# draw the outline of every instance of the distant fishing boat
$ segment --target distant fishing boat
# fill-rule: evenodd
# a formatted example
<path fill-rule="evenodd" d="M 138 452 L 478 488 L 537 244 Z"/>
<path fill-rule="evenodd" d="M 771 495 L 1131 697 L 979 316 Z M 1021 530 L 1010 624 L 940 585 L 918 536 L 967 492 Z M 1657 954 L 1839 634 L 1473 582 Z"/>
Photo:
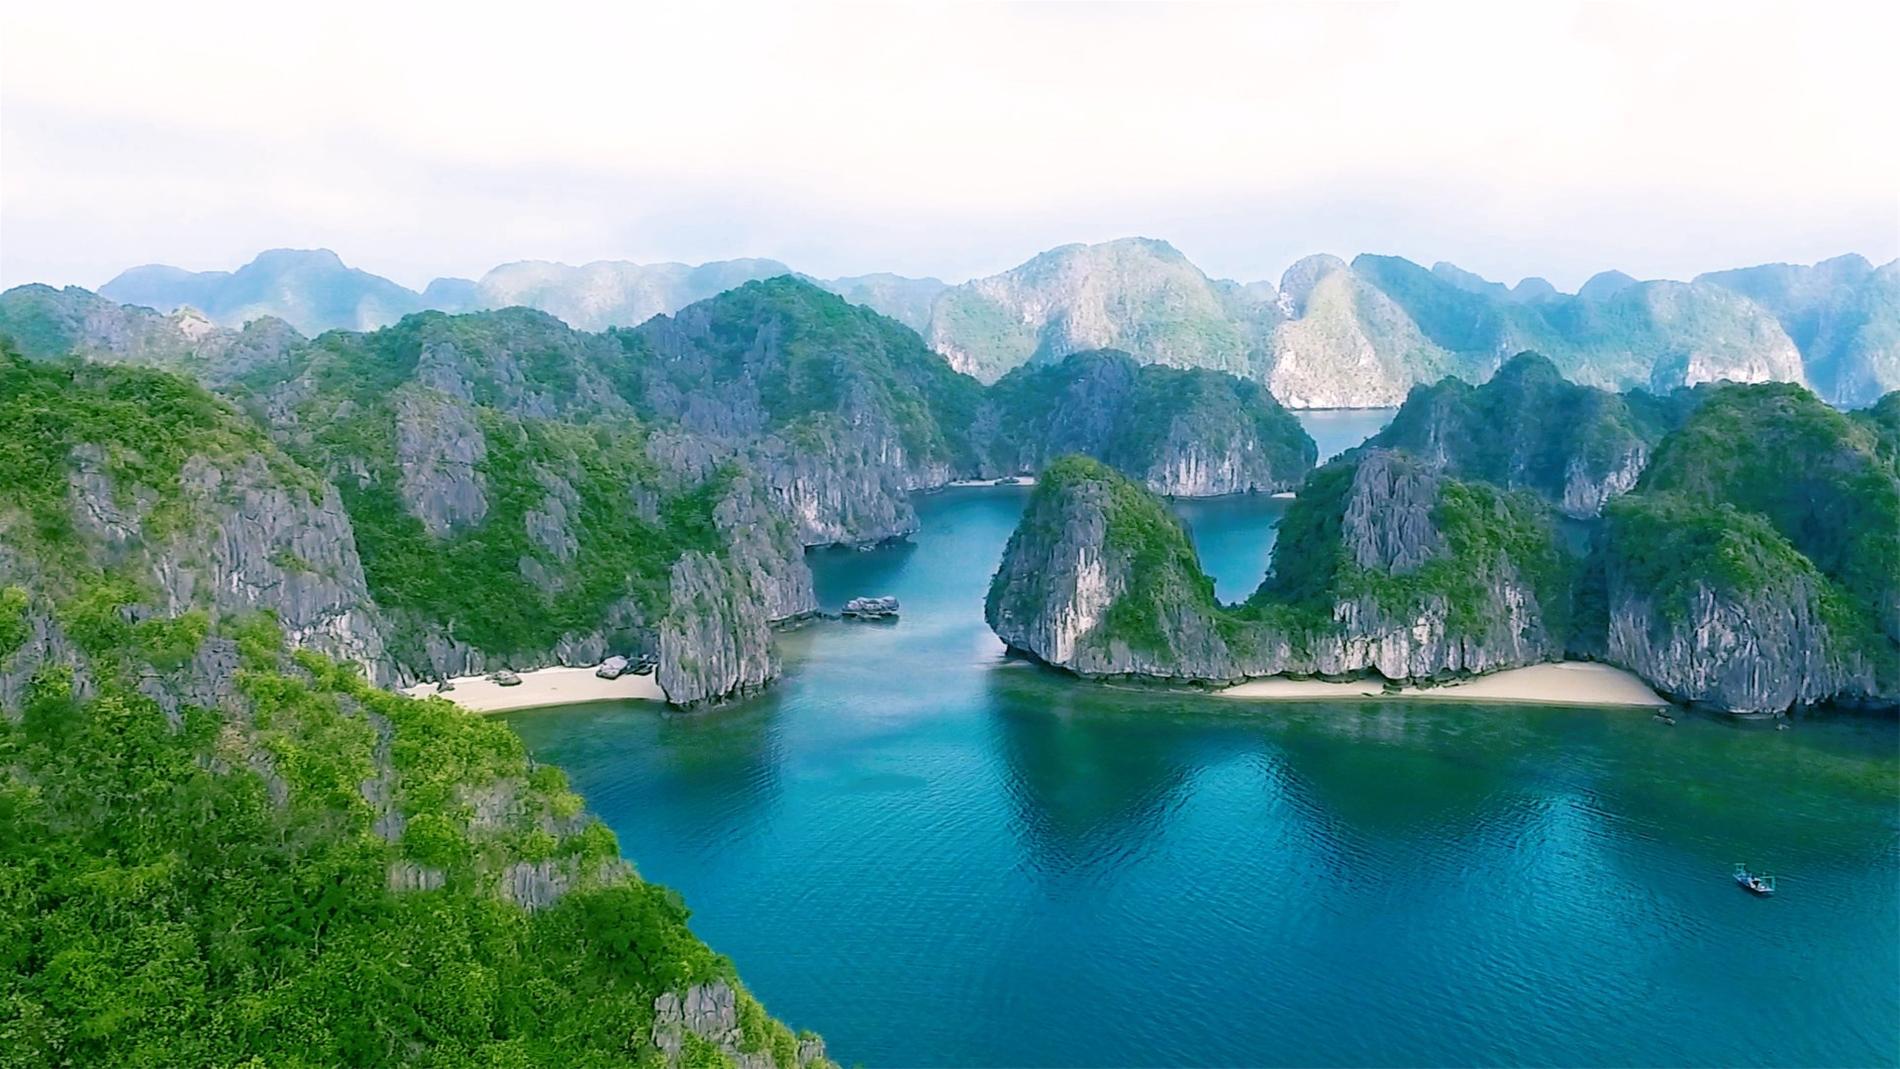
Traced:
<path fill-rule="evenodd" d="M 1759 875 L 1750 873 L 1744 863 L 1735 865 L 1734 878 L 1738 885 L 1750 892 L 1759 896 L 1769 896 L 1775 894 L 1775 877 L 1771 875 Z"/>

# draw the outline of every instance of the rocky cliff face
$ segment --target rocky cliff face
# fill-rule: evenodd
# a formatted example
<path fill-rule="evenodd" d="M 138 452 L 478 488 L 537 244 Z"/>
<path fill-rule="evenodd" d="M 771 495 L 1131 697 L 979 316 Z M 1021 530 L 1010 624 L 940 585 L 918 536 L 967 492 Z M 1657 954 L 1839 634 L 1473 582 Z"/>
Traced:
<path fill-rule="evenodd" d="M 762 603 L 746 577 L 715 557 L 691 551 L 673 564 L 670 591 L 670 611 L 660 626 L 658 680 L 670 703 L 690 707 L 712 698 L 742 695 L 761 688 L 779 673 L 772 647 L 769 624 Z"/>
<path fill-rule="evenodd" d="M 1612 579 L 1607 659 L 1644 677 L 1657 691 L 1679 701 L 1698 703 L 1742 715 L 1771 715 L 1822 702 L 1882 704 L 1871 666 L 1845 649 L 1828 627 L 1819 583 L 1803 583 L 1793 590 L 1725 594 L 1700 584 L 1667 611 L 1620 579 Z"/>
<path fill-rule="evenodd" d="M 1608 624 L 1605 658 L 1636 671 L 1669 696 L 1743 714 L 1773 714 L 1824 702 L 1872 705 L 1900 702 L 1900 683 L 1892 678 L 1894 648 L 1870 623 L 1850 591 L 1816 567 L 1766 516 L 1703 504 L 1679 491 L 1636 494 L 1611 509 L 1601 535 Z"/>
<path fill-rule="evenodd" d="M 698 702 L 757 685 L 777 670 L 767 659 L 726 670 L 737 654 L 758 645 L 755 625 L 812 611 L 810 580 L 790 513 L 774 506 L 763 437 L 696 433 L 673 414 L 653 412 L 627 346 L 614 336 L 579 333 L 538 311 L 511 310 L 458 317 L 421 315 L 373 335 L 332 334 L 298 354 L 279 379 L 247 382 L 246 401 L 267 414 L 278 437 L 335 481 L 357 520 L 369 579 L 390 624 L 389 662 L 397 681 L 563 664 L 593 664 L 613 653 L 656 653 L 681 702 Z M 691 627 L 670 607 L 675 592 L 737 608 Z M 848 466 L 807 464 L 819 480 L 850 474 Z"/>
<path fill-rule="evenodd" d="M 1619 394 L 1566 382 L 1553 363 L 1535 353 L 1521 353 L 1505 364 L 1486 384 L 1474 387 L 1454 378 L 1415 388 L 1390 424 L 1368 443 L 1373 448 L 1400 449 L 1439 465 L 1452 475 L 1535 492 L 1572 517 L 1596 516 L 1609 500 L 1633 488 L 1668 422 L 1688 406 L 1652 406 L 1639 413 Z"/>
<path fill-rule="evenodd" d="M 941 484 L 974 466 L 964 424 L 981 390 L 975 382 L 952 371 L 904 327 L 797 279 L 778 278 L 740 288 L 623 334 L 624 343 L 643 360 L 634 376 L 644 409 L 744 458 L 797 520 L 805 544 L 866 543 L 906 535 L 916 528 L 907 492 Z"/>
<path fill-rule="evenodd" d="M 1271 580 L 1245 607 L 1218 606 L 1184 533 L 1162 505 L 1105 467 L 1074 458 L 1051 467 L 1007 550 L 986 604 L 990 625 L 1011 647 L 1082 674 L 1223 682 L 1286 673 L 1343 676 L 1375 671 L 1391 679 L 1428 678 L 1445 673 L 1481 672 L 1550 659 L 1561 645 L 1542 600 L 1560 588 L 1532 577 L 1555 567 L 1548 544 L 1514 557 L 1506 542 L 1472 538 L 1466 512 L 1502 513 L 1505 523 L 1548 533 L 1547 520 L 1527 501 L 1505 499 L 1444 479 L 1436 470 L 1397 453 L 1373 452 L 1354 464 L 1330 466 L 1290 524 L 1319 537 L 1297 537 L 1275 556 L 1279 585 Z"/>
<path fill-rule="evenodd" d="M 237 381 L 241 377 L 285 360 L 304 339 L 282 319 L 259 318 L 239 330 L 221 328 L 191 306 L 164 315 L 149 308 L 121 304 L 73 286 L 58 290 L 42 285 L 25 285 L 0 293 L 0 336 L 10 337 L 21 354 L 34 360 L 73 356 L 104 363 L 124 363 L 179 371 L 215 387 Z"/>
<path fill-rule="evenodd" d="M 1264 382 L 1283 403 L 1294 408 L 1390 407 L 1401 403 L 1412 384 L 1450 371 L 1450 356 L 1430 341 L 1393 301 L 1336 257 L 1322 255 L 1305 258 L 1288 269 L 1281 282 L 1280 302 L 1287 319 L 1271 335 Z"/>
<path fill-rule="evenodd" d="M 764 489 L 742 478 L 719 505 L 714 517 L 728 545 L 722 557 L 690 552 L 674 563 L 670 577 L 668 614 L 659 624 L 657 678 L 670 703 L 687 707 L 740 696 L 758 690 L 777 678 L 780 668 L 771 637 L 771 625 L 815 613 L 817 605 L 797 526 L 772 504 Z"/>
<path fill-rule="evenodd" d="M 1059 456 L 1073 452 L 1096 457 L 1165 495 L 1198 496 L 1291 489 L 1314 464 L 1316 448 L 1299 424 L 1260 386 L 1219 373 L 1141 365 L 1125 353 L 1106 350 L 1074 354 L 1054 363 L 1027 366 L 1011 372 L 987 391 L 970 430 L 986 477 L 1037 471 Z"/>
<path fill-rule="evenodd" d="M 1850 408 L 1869 404 L 1884 393 L 1900 387 L 1900 261 L 1876 267 L 1856 254 L 1807 265 L 1775 264 L 1698 275 L 1696 282 L 1728 289 L 1771 311 L 1800 352 L 1807 376 L 1817 392 L 1830 403 Z"/>
<path fill-rule="evenodd" d="M 1900 473 L 1886 452 L 1884 412 L 1850 420 L 1794 385 L 1731 385 L 1665 400 L 1629 398 L 1626 410 L 1548 377 L 1547 365 L 1520 358 L 1491 387 L 1419 390 L 1395 432 L 1310 475 L 1279 527 L 1271 573 L 1252 598 L 1238 606 L 1218 606 L 1184 533 L 1158 500 L 1105 467 L 1075 457 L 1052 465 L 1009 545 L 986 606 L 991 626 L 1011 647 L 1082 674 L 1221 682 L 1277 674 L 1417 679 L 1488 671 L 1571 655 L 1602 659 L 1635 671 L 1666 695 L 1742 714 L 1778 714 L 1823 703 L 1900 708 Z M 1668 426 L 1633 488 L 1579 502 L 1579 470 L 1590 488 L 1607 486 L 1575 428 L 1546 426 L 1561 416 L 1616 415 L 1590 433 L 1646 448 L 1654 426 Z M 1559 530 L 1550 506 L 1509 486 L 1522 485 L 1579 515 L 1602 511 L 1587 540 Z M 1400 441 L 1425 456 L 1389 448 Z"/>
<path fill-rule="evenodd" d="M 46 616 L 46 599 L 88 598 L 106 614 L 104 624 L 82 630 L 96 638 L 150 616 L 179 618 L 198 611 L 208 620 L 262 613 L 272 615 L 288 644 L 359 666 L 372 680 L 390 679 L 382 617 L 369 592 L 352 526 L 335 489 L 278 451 L 236 412 L 170 375 L 126 369 L 31 365 L 0 352 L 0 377 L 7 399 L 0 403 L 0 436 L 9 439 L 14 476 L 0 500 L 0 522 L 13 551 L 0 556 L 0 585 L 36 593 L 32 639 L 6 672 L 18 685 L 43 664 L 83 665 L 86 642 L 68 635 L 69 624 Z M 194 693 L 228 686 L 231 678 L 208 663 L 204 673 L 182 672 Z"/>
<path fill-rule="evenodd" d="M 1363 255 L 1349 263 L 1332 256 L 1311 256 L 1288 269 L 1278 286 L 1211 281 L 1165 244 L 1133 239 L 1052 250 L 1006 273 L 948 289 L 935 300 L 926 336 L 959 367 L 989 382 L 1017 365 L 1096 347 L 1124 348 L 1140 362 L 1221 369 L 1265 383 L 1290 408 L 1397 406 L 1412 386 L 1452 374 L 1480 383 L 1512 353 L 1535 348 L 1581 383 L 1615 389 L 1639 386 L 1664 390 L 1706 382 L 1805 381 L 1803 355 L 1770 311 L 1716 282 L 1644 282 L 1608 272 L 1575 297 L 1558 293 L 1541 280 L 1527 280 L 1518 292 L 1443 263 L 1431 271 L 1399 258 Z M 1845 323 L 1856 316 L 1872 325 L 1853 334 L 1855 389 L 1871 401 L 1892 349 L 1881 299 L 1839 298 L 1867 312 L 1842 313 L 1834 338 L 1852 333 Z M 1832 293 L 1861 292 L 1861 283 L 1842 277 Z"/>
<path fill-rule="evenodd" d="M 207 602 L 222 614 L 269 612 L 293 648 L 314 650 L 340 661 L 361 665 L 372 680 L 389 679 L 380 614 L 371 597 L 354 542 L 354 531 L 334 487 L 315 482 L 291 483 L 272 471 L 261 457 L 254 455 L 224 462 L 194 456 L 179 473 L 184 508 L 202 520 L 158 543 L 149 563 L 170 616 Z M 106 485 L 90 458 L 76 458 L 75 507 L 83 510 L 120 491 Z M 141 543 L 149 541 L 146 532 L 114 531 L 110 538 Z"/>
<path fill-rule="evenodd" d="M 1228 305 L 1239 295 L 1222 290 L 1164 241 L 1135 238 L 1089 246 L 1069 245 L 1053 249 L 1008 272 L 950 288 L 937 298 L 926 337 L 958 369 L 988 383 L 1031 359 L 1052 359 L 1088 349 L 1119 348 L 1140 354 L 1145 362 L 1246 372 L 1253 343 L 1228 315 Z"/>

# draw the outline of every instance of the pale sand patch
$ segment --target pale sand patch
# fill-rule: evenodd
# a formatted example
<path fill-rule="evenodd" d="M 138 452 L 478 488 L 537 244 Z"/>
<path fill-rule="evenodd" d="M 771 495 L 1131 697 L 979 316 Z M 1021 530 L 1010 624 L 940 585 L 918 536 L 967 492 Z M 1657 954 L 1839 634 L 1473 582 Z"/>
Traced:
<path fill-rule="evenodd" d="M 1635 675 L 1610 666 L 1591 662 L 1559 662 L 1506 670 L 1446 685 L 1428 688 L 1408 687 L 1391 696 L 1412 699 L 1525 702 L 1594 705 L 1666 706 L 1671 704 Z M 1385 697 L 1382 685 L 1376 681 L 1335 682 L 1271 678 L 1246 682 L 1215 692 L 1220 697 L 1266 699 Z"/>
<path fill-rule="evenodd" d="M 1033 476 L 1017 476 L 1007 477 L 1001 480 L 977 479 L 954 480 L 941 485 L 946 488 L 960 488 L 1002 486 L 1033 486 L 1037 483 Z"/>
<path fill-rule="evenodd" d="M 638 676 L 627 673 L 614 680 L 599 678 L 592 667 L 552 667 L 519 673 L 522 682 L 516 686 L 503 687 L 482 676 L 466 676 L 453 678 L 454 689 L 439 695 L 472 712 L 488 713 L 546 706 L 615 700 L 641 700 L 664 701 L 665 697 L 654 673 Z M 421 683 L 403 691 L 413 697 L 425 697 L 436 694 L 435 683 Z"/>

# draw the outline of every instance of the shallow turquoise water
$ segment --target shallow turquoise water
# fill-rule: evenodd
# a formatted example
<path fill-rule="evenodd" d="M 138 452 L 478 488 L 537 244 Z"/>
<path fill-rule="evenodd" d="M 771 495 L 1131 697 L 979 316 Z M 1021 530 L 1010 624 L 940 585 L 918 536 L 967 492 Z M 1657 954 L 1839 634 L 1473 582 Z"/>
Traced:
<path fill-rule="evenodd" d="M 1900 1060 L 1900 745 L 1891 723 L 1807 721 L 1784 733 L 1686 716 L 1672 729 L 1630 710 L 1364 702 L 1271 704 L 1092 687 L 1004 659 L 981 619 L 981 597 L 1027 492 L 983 488 L 921 497 L 922 532 L 910 546 L 813 554 L 822 602 L 894 592 L 906 611 L 895 626 L 820 624 L 786 636 L 787 678 L 764 698 L 708 714 L 675 717 L 638 703 L 520 713 L 509 718 L 538 757 L 561 764 L 645 875 L 681 890 L 695 926 L 779 1017 L 824 1033 L 841 1062 L 870 1065 L 1597 1064 L 1892 1064 Z M 1257 541 L 1281 505 L 1257 496 L 1184 508 L 1224 598 L 1251 590 L 1266 562 Z M 1757 901 L 1728 881 L 1738 859 L 1781 874 L 1782 894 Z"/>

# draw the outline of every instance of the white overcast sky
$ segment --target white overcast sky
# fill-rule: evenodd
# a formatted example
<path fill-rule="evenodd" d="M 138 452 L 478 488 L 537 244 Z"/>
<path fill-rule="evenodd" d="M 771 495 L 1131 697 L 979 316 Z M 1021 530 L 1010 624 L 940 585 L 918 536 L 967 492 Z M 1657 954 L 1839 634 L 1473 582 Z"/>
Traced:
<path fill-rule="evenodd" d="M 1271 279 L 1302 254 L 1372 251 L 1451 261 L 1498 279 L 1541 273 L 1565 289 L 1607 266 L 1649 278 L 1857 251 L 1882 261 L 1900 252 L 1900 4 L 1663 4 L 1038 6 L 507 4 L 26 3 L 0 2 L 0 281 L 96 285 L 134 263 L 232 268 L 266 247 L 322 247 L 410 286 L 523 258 L 685 260 L 769 255 L 820 276 L 890 270 L 956 280 L 1005 268 L 1051 245 L 1138 234 L 1170 240 L 1213 275 Z"/>

